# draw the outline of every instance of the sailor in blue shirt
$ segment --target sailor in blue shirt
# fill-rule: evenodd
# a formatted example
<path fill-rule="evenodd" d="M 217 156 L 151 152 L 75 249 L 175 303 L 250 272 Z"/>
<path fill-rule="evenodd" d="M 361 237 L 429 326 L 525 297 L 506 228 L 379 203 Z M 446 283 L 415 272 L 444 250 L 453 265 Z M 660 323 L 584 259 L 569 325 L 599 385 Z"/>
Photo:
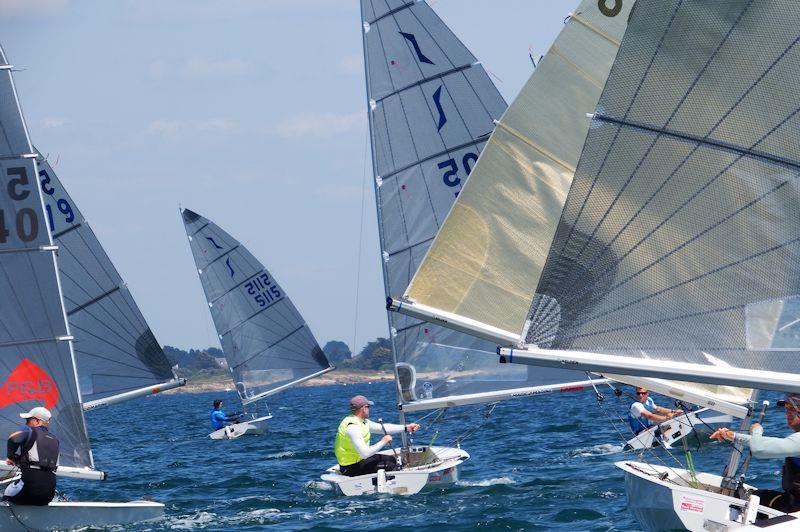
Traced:
<path fill-rule="evenodd" d="M 628 414 L 629 423 L 634 434 L 638 434 L 657 424 L 668 420 L 684 412 L 681 410 L 672 410 L 658 406 L 654 403 L 653 399 L 649 397 L 649 392 L 646 388 L 636 387 L 636 400 L 631 405 Z"/>
<path fill-rule="evenodd" d="M 215 400 L 213 403 L 213 409 L 211 413 L 211 424 L 213 429 L 216 430 L 220 429 L 226 426 L 226 422 L 238 422 L 239 418 L 239 415 L 226 415 L 222 410 L 222 400 Z"/>

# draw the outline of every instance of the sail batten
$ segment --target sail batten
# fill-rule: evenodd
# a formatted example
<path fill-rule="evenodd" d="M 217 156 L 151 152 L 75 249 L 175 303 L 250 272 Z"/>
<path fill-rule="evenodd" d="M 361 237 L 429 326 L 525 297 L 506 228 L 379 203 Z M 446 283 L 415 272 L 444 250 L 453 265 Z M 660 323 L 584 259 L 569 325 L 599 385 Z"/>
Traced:
<path fill-rule="evenodd" d="M 238 393 L 244 406 L 333 369 L 304 321 L 282 288 L 267 270 L 246 248 L 215 224 L 192 211 L 184 208 L 182 215 L 191 250 L 215 326 Z"/>

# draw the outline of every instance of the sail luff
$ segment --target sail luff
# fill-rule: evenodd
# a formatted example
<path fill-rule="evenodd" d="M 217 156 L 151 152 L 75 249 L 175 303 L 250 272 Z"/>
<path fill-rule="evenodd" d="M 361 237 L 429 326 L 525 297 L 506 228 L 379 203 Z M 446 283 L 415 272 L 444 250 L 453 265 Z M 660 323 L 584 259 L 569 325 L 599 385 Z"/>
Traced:
<path fill-rule="evenodd" d="M 0 48 L 0 146 L 0 172 L 6 185 L 0 189 L 0 249 L 3 253 L 0 280 L 0 370 L 4 373 L 0 393 L 0 432 L 10 433 L 22 424 L 19 414 L 35 406 L 47 406 L 53 414 L 51 428 L 61 441 L 61 462 L 64 466 L 94 467 L 83 413 L 69 326 L 62 297 L 55 246 L 47 228 L 44 213 L 44 200 L 38 186 L 36 156 L 32 147 L 11 72 L 4 51 Z"/>

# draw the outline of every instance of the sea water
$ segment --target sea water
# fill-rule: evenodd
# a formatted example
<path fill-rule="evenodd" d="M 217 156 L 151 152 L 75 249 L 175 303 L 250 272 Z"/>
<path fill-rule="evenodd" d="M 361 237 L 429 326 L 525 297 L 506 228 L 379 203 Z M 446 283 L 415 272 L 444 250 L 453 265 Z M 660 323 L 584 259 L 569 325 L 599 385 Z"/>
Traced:
<path fill-rule="evenodd" d="M 208 438 L 211 401 L 221 397 L 228 412 L 237 409 L 233 392 L 169 394 L 136 400 L 87 413 L 96 466 L 109 474 L 105 482 L 59 479 L 59 491 L 75 500 L 124 501 L 147 498 L 167 504 L 164 519 L 128 527 L 124 530 L 298 530 L 404 529 L 445 531 L 458 530 L 637 530 L 637 524 L 628 510 L 622 474 L 612 463 L 636 456 L 622 451 L 622 437 L 630 434 L 624 416 L 631 397 L 629 386 L 621 399 L 608 392 L 600 409 L 593 391 L 548 395 L 499 403 L 487 419 L 485 406 L 452 409 L 431 428 L 427 417 L 414 443 L 447 444 L 474 427 L 481 427 L 461 444 L 472 458 L 461 466 L 459 483 L 447 489 L 430 489 L 411 497 L 379 495 L 351 498 L 339 496 L 319 478 L 324 469 L 335 463 L 332 444 L 337 425 L 346 412 L 349 397 L 362 393 L 377 403 L 371 412 L 373 420 L 397 421 L 393 383 L 290 388 L 269 401 L 272 415 L 267 434 L 220 442 Z M 697 469 L 720 473 L 727 459 L 729 446 L 715 443 L 697 448 L 697 440 L 689 439 Z M 752 460 L 753 484 L 775 488 L 780 484 L 780 460 Z M 783 409 L 771 408 L 766 424 L 768 434 L 786 435 Z M 654 463 L 678 464 L 661 449 L 650 457 Z M 655 396 L 657 403 L 671 407 L 668 399 Z M 682 458 L 682 450 L 674 450 L 675 458 Z M 409 415 L 411 421 L 426 413 Z"/>

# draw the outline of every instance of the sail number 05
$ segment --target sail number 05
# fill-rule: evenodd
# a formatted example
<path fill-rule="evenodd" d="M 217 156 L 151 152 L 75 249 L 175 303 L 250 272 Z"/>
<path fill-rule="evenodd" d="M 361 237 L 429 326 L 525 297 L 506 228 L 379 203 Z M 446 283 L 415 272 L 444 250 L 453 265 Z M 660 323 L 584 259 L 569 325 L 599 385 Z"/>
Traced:
<path fill-rule="evenodd" d="M 444 184 L 450 187 L 460 186 L 462 180 L 458 175 L 459 168 L 455 158 L 451 158 L 438 164 L 437 165 L 439 169 L 446 170 L 442 177 Z M 466 175 L 470 174 L 472 165 L 478 160 L 478 155 L 469 151 L 462 158 L 461 163 Z"/>
<path fill-rule="evenodd" d="M 31 193 L 29 180 L 26 167 L 11 167 L 6 169 L 7 177 L 9 178 L 6 189 L 7 194 L 12 201 L 22 201 L 28 198 Z M 25 207 L 17 210 L 14 222 L 17 235 L 22 242 L 29 242 L 34 240 L 38 237 L 39 227 L 39 220 L 35 210 L 29 207 Z M 6 225 L 6 214 L 4 210 L 0 208 L 0 244 L 7 242 L 10 232 Z"/>

